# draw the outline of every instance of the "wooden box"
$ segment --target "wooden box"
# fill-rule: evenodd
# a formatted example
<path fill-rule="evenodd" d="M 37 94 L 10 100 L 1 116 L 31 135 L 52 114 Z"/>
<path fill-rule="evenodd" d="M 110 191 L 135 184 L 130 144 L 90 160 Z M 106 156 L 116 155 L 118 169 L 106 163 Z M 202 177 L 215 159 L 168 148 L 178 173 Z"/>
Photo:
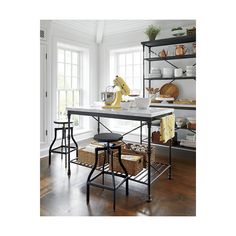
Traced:
<path fill-rule="evenodd" d="M 143 159 L 142 155 L 123 155 L 122 153 L 121 158 L 122 162 L 126 169 L 128 173 L 128 175 L 135 176 L 141 171 L 143 170 Z M 125 173 L 124 172 L 118 160 L 118 156 L 116 153 L 113 158 L 113 170 L 121 173 Z M 109 163 L 109 168 L 111 171 L 111 163 Z"/>
<path fill-rule="evenodd" d="M 90 144 L 88 146 L 78 149 L 78 160 L 83 163 L 92 165 L 95 164 L 95 148 L 99 146 L 91 144 Z M 99 151 L 98 154 L 98 163 L 97 165 L 98 167 L 103 165 L 104 161 L 105 155 L 104 151 Z"/>
<path fill-rule="evenodd" d="M 195 130 L 196 130 L 196 123 L 190 123 L 189 121 L 188 126 L 187 124 L 188 129 Z"/>

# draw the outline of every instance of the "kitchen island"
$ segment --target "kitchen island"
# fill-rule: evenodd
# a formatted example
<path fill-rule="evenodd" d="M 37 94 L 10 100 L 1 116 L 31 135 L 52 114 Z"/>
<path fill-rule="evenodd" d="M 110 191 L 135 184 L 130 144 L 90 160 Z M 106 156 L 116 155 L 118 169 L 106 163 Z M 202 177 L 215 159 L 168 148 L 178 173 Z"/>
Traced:
<path fill-rule="evenodd" d="M 113 132 L 103 124 L 99 119 L 103 117 L 105 118 L 120 119 L 139 121 L 141 125 L 122 135 L 124 136 L 130 133 L 139 128 L 142 130 L 142 126 L 147 126 L 148 131 L 147 144 L 147 164 L 147 168 L 142 171 L 136 176 L 130 176 L 130 180 L 143 184 L 147 185 L 147 194 L 148 196 L 147 201 L 149 202 L 152 200 L 151 195 L 151 183 L 158 179 L 162 174 L 168 170 L 168 174 L 169 180 L 171 177 L 171 139 L 169 145 L 169 164 L 156 163 L 152 164 L 150 160 L 151 160 L 151 126 L 153 121 L 158 120 L 163 117 L 174 113 L 174 109 L 170 108 L 159 108 L 137 109 L 131 109 L 127 110 L 119 109 L 109 109 L 100 107 L 92 106 L 85 106 L 83 107 L 73 108 L 67 107 L 68 125 L 68 130 L 70 130 L 70 123 L 71 115 L 92 116 L 98 123 L 97 133 L 101 132 L 100 131 L 100 124 L 110 132 Z M 68 137 L 68 175 L 69 177 L 71 174 L 70 163 L 81 164 L 70 159 L 70 131 Z M 142 138 L 141 136 L 140 142 L 142 142 Z M 142 131 L 141 134 L 142 137 Z"/>

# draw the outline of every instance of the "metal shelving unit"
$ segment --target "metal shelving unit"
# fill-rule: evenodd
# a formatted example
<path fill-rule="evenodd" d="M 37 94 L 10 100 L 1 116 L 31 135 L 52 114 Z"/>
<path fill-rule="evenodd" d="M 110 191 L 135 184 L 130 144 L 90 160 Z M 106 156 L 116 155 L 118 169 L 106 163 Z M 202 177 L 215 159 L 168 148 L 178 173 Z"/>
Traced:
<path fill-rule="evenodd" d="M 150 89 L 151 85 L 151 81 L 162 81 L 169 80 L 171 84 L 174 80 L 196 80 L 196 77 L 189 77 L 185 76 L 179 77 L 171 77 L 167 78 L 159 77 L 153 77 L 147 78 L 145 75 L 146 70 L 145 65 L 145 61 L 148 62 L 148 71 L 150 74 L 151 68 L 151 63 L 157 61 L 164 61 L 175 68 L 177 68 L 173 63 L 168 61 L 181 60 L 195 58 L 196 58 L 196 54 L 192 54 L 179 56 L 168 56 L 164 58 L 162 57 L 157 57 L 159 56 L 151 57 L 153 52 L 156 56 L 157 54 L 151 50 L 153 49 L 151 48 L 156 47 L 165 46 L 177 44 L 191 43 L 196 42 L 196 36 L 183 36 L 181 37 L 176 37 L 161 39 L 158 40 L 141 42 L 141 43 L 143 47 L 143 97 L 145 97 L 145 82 L 149 81 L 148 82 L 148 86 Z M 150 107 L 155 107 L 172 108 L 182 110 L 196 110 L 196 105 L 184 104 L 159 103 L 151 103 Z M 185 147 L 178 145 L 173 145 L 172 147 L 176 149 L 195 151 L 197 149 L 190 147 Z M 145 57 L 146 48 L 148 51 L 148 57 Z M 166 146 L 166 145 L 152 143 L 155 147 L 155 145 Z M 142 134 L 142 130 L 140 133 Z M 141 139 L 142 141 L 142 136 Z"/>

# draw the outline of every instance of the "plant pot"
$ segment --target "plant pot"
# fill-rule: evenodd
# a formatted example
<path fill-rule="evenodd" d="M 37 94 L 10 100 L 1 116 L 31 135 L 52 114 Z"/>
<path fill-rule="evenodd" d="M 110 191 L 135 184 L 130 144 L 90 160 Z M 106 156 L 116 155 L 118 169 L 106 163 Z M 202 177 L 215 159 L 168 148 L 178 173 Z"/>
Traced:
<path fill-rule="evenodd" d="M 157 35 L 158 34 L 151 34 L 150 36 L 149 34 L 149 39 L 150 41 L 154 41 Z"/>

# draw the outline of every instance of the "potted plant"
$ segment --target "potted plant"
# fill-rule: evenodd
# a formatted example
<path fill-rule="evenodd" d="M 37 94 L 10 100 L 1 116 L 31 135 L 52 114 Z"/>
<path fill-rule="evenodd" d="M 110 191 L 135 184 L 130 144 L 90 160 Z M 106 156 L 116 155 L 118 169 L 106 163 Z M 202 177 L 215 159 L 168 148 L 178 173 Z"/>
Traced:
<path fill-rule="evenodd" d="M 145 33 L 149 38 L 150 41 L 156 40 L 155 39 L 157 35 L 160 31 L 160 28 L 156 26 L 152 25 L 149 25 L 146 30 Z"/>
<path fill-rule="evenodd" d="M 175 36 L 181 36 L 185 34 L 185 33 L 182 27 L 175 27 L 177 28 L 172 28 L 171 32 L 172 30 L 172 35 Z"/>

